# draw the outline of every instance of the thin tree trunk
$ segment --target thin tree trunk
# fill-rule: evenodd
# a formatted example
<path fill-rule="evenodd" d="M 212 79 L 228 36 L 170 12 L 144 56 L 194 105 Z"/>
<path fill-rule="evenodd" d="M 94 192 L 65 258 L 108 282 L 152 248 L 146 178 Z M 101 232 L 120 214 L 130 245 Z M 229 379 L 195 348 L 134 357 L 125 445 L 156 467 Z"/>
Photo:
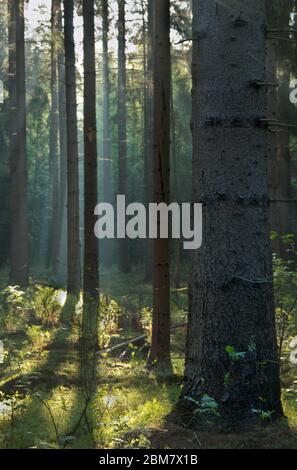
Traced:
<path fill-rule="evenodd" d="M 10 182 L 10 212 L 11 216 L 10 225 L 10 282 L 14 285 L 27 286 L 29 273 L 29 250 L 28 227 L 27 188 L 27 167 L 26 144 L 26 100 L 25 67 L 24 22 L 24 1 L 13 1 L 8 2 L 9 26 L 9 111 L 10 115 L 9 128 Z"/>
<path fill-rule="evenodd" d="M 170 69 L 170 0 L 159 0 L 154 3 L 154 122 L 154 160 L 153 164 L 154 190 L 154 203 L 169 203 L 170 195 Z M 169 239 L 157 238 L 153 244 L 153 311 L 152 342 L 149 360 L 150 363 L 165 363 L 170 365 L 170 281 L 169 258 Z M 160 227 L 160 221 L 157 226 Z"/>
<path fill-rule="evenodd" d="M 103 35 L 102 39 L 103 47 L 103 131 L 104 173 L 104 202 L 112 203 L 112 169 L 111 148 L 110 125 L 110 106 L 109 97 L 110 93 L 109 70 L 109 53 L 108 44 L 109 22 L 108 0 L 102 0 L 102 23 Z M 111 266 L 111 256 L 110 243 L 106 240 L 105 243 L 106 248 L 104 251 L 104 262 L 107 266 Z"/>
<path fill-rule="evenodd" d="M 56 259 L 54 265 L 54 270 L 59 285 L 65 287 L 67 280 L 67 227 L 66 220 L 67 209 L 66 205 L 67 195 L 67 144 L 66 121 L 66 106 L 65 71 L 65 64 L 64 41 L 62 19 L 62 0 L 59 0 L 58 17 L 57 23 L 58 29 L 58 85 L 59 107 L 59 139 L 60 161 L 60 180 L 59 197 L 58 224 L 58 234 Z"/>
<path fill-rule="evenodd" d="M 80 264 L 80 245 L 79 222 L 79 181 L 78 158 L 77 114 L 76 83 L 76 72 L 75 55 L 74 32 L 73 20 L 74 10 L 74 0 L 64 0 L 64 35 L 65 57 L 65 73 L 66 95 L 66 115 L 67 137 L 67 222 L 68 243 L 67 244 L 67 291 L 71 294 L 77 294 L 81 287 Z"/>
<path fill-rule="evenodd" d="M 193 78 L 194 200 L 203 203 L 203 247 L 193 254 L 185 376 L 183 395 L 198 401 L 206 395 L 216 400 L 223 421 L 243 421 L 262 411 L 271 411 L 273 417 L 281 416 L 280 389 L 274 311 L 272 279 L 272 265 L 269 239 L 266 147 L 267 131 L 257 123 L 266 113 L 266 89 L 252 84 L 255 80 L 265 82 L 265 0 L 238 1 L 228 0 L 223 3 L 213 1 L 194 0 L 193 5 Z"/>
<path fill-rule="evenodd" d="M 145 203 L 148 204 L 152 201 L 153 193 L 153 120 L 154 98 L 153 67 L 153 40 L 154 4 L 154 0 L 148 0 L 148 14 L 147 41 L 147 46 L 145 49 L 146 60 L 145 75 L 146 88 L 145 93 L 145 103 L 144 108 L 145 116 L 145 153 L 144 176 L 145 198 Z M 145 262 L 145 282 L 152 280 L 152 275 L 153 243 L 149 238 L 146 243 Z"/>
<path fill-rule="evenodd" d="M 172 169 L 172 179 L 171 186 L 173 190 L 172 192 L 175 201 L 179 202 L 179 193 L 177 160 L 176 137 L 176 125 L 174 105 L 173 81 L 172 78 L 172 65 L 171 68 L 171 147 Z M 180 287 L 181 255 L 180 250 L 180 240 L 176 239 L 174 242 L 174 283 L 176 288 L 179 289 Z"/>
<path fill-rule="evenodd" d="M 272 201 L 270 207 L 270 223 L 272 231 L 279 235 L 272 240 L 272 248 L 274 253 L 283 258 L 288 258 L 288 247 L 282 241 L 282 236 L 291 232 L 290 213 L 290 203 L 278 201 L 285 201 L 291 198 L 291 163 L 289 143 L 290 141 L 290 134 L 289 130 L 283 129 L 277 132 L 270 133 L 269 140 L 268 168 L 269 186 L 269 193 Z M 271 83 L 275 83 L 279 81 L 282 84 L 278 88 L 274 87 L 268 90 L 267 110 L 269 118 L 278 119 L 283 122 L 295 121 L 295 108 L 290 102 L 288 98 L 288 94 L 292 65 L 290 62 L 290 51 L 285 41 L 267 38 L 267 80 Z M 293 10 L 293 5 L 291 0 L 285 0 L 283 2 L 273 1 L 267 1 L 268 29 L 279 28 L 287 29 L 291 19 L 291 13 Z M 293 117 L 290 116 L 291 108 L 294 109 Z M 277 69 L 281 69 L 281 76 L 278 76 Z M 287 32 L 287 37 L 289 40 L 289 32 Z"/>
<path fill-rule="evenodd" d="M 118 0 L 118 173 L 119 183 L 118 185 L 119 195 L 127 195 L 127 137 L 126 122 L 127 118 L 126 101 L 126 33 L 125 12 L 126 0 Z M 127 274 L 130 270 L 129 243 L 128 239 L 120 239 L 118 244 L 119 248 L 119 270 Z"/>
<path fill-rule="evenodd" d="M 57 41 L 58 27 L 57 23 L 58 19 L 59 0 L 52 0 L 51 13 L 51 81 L 50 85 L 51 93 L 51 105 L 50 128 L 49 154 L 50 162 L 50 233 L 49 246 L 48 265 L 54 268 L 56 262 L 58 238 L 58 222 L 59 200 L 59 191 L 60 187 L 59 180 L 59 151 L 58 144 L 59 122 L 58 91 L 57 58 Z"/>
<path fill-rule="evenodd" d="M 83 384 L 88 392 L 92 391 L 94 387 L 95 369 L 95 353 L 98 347 L 98 307 L 99 297 L 98 292 L 99 286 L 98 271 L 99 267 L 98 256 L 98 242 L 94 234 L 95 219 L 94 210 L 97 203 L 97 141 L 96 118 L 96 81 L 95 58 L 94 15 L 94 0 L 84 0 L 83 5 L 84 35 L 83 45 L 84 51 L 84 168 L 84 190 L 85 194 L 84 209 L 84 273 L 83 277 L 84 299 L 82 333 L 82 362 Z"/>

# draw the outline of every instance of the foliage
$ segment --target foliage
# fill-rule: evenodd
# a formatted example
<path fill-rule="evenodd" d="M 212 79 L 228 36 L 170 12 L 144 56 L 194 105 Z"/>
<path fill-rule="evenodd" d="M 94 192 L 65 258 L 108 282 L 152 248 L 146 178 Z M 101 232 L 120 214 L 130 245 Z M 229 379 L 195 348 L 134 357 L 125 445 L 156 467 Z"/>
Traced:
<path fill-rule="evenodd" d="M 121 309 L 117 302 L 113 300 L 108 300 L 106 296 L 101 296 L 100 303 L 100 312 L 99 319 L 100 317 L 99 334 L 99 347 L 102 349 L 107 348 L 110 342 L 112 336 L 117 334 L 118 330 L 118 323 L 119 317 L 121 313 Z"/>
<path fill-rule="evenodd" d="M 297 335 L 297 273 L 295 263 L 295 258 L 297 253 L 295 248 L 294 237 L 291 235 L 287 235 L 282 238 L 282 243 L 287 247 L 288 259 L 282 259 L 276 256 L 273 257 L 274 270 L 274 286 L 275 296 L 276 322 L 278 339 L 280 354 L 282 353 L 285 342 L 289 343 L 291 338 Z M 274 238 L 278 234 L 273 234 Z"/>

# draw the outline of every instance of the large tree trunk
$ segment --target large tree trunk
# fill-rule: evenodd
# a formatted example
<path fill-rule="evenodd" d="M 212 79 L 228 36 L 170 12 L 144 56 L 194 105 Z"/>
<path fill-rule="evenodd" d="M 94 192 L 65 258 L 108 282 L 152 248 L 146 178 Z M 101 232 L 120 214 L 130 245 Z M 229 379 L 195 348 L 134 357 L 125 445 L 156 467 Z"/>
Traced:
<path fill-rule="evenodd" d="M 170 74 L 171 70 L 170 63 L 170 0 L 159 0 L 154 2 L 154 119 L 154 154 L 153 169 L 154 203 L 169 203 L 170 195 Z M 152 341 L 149 362 L 161 362 L 170 364 L 170 284 L 169 261 L 169 239 L 157 238 L 153 244 L 153 314 Z"/>
<path fill-rule="evenodd" d="M 24 287 L 28 284 L 29 268 L 28 212 L 27 205 L 27 169 L 26 146 L 26 100 L 25 67 L 24 22 L 24 1 L 19 1 L 13 0 L 8 3 L 9 25 L 9 137 L 10 179 L 10 262 L 10 280 L 11 284 Z"/>
<path fill-rule="evenodd" d="M 84 0 L 83 5 L 84 35 L 84 133 L 84 193 L 85 197 L 84 206 L 84 269 L 83 280 L 84 298 L 82 336 L 82 363 L 83 383 L 88 393 L 94 388 L 95 364 L 95 353 L 98 347 L 98 305 L 99 299 L 98 290 L 99 286 L 98 271 L 98 242 L 94 234 L 95 219 L 94 210 L 97 203 L 97 141 L 96 118 L 96 80 L 95 57 L 94 16 L 94 0 Z"/>
<path fill-rule="evenodd" d="M 240 1 L 230 0 L 223 2 L 196 0 L 192 3 L 194 9 L 193 32 L 193 86 L 194 200 L 204 203 L 203 218 L 203 247 L 194 253 L 191 276 L 189 317 L 184 390 L 182 394 L 198 401 L 206 394 L 218 402 L 222 417 L 238 420 L 252 417 L 252 409 L 273 411 L 275 417 L 281 414 L 279 373 L 274 316 L 271 255 L 269 243 L 266 145 L 267 131 L 260 123 L 266 112 L 265 88 L 254 86 L 254 81 L 265 82 L 265 0 Z"/>
<path fill-rule="evenodd" d="M 64 34 L 65 56 L 65 73 L 66 95 L 66 114 L 67 136 L 67 188 L 68 192 L 67 203 L 67 222 L 68 243 L 67 250 L 67 291 L 72 294 L 78 293 L 81 285 L 80 274 L 80 245 L 79 222 L 79 181 L 78 158 L 77 114 L 76 83 L 75 49 L 74 38 L 74 28 L 73 24 L 74 4 L 74 0 L 64 0 Z"/>
<path fill-rule="evenodd" d="M 103 133 L 103 137 L 104 179 L 104 202 L 112 203 L 112 169 L 111 146 L 110 121 L 110 101 L 109 103 L 110 95 L 109 68 L 109 54 L 108 43 L 109 19 L 108 0 L 102 0 L 102 25 L 103 33 L 102 31 L 103 54 Z M 105 247 L 103 258 L 104 262 L 107 266 L 111 266 L 111 244 L 107 239 L 104 243 Z"/>
<path fill-rule="evenodd" d="M 127 195 L 127 133 L 126 128 L 127 124 L 126 95 L 126 33 L 125 12 L 126 0 L 118 0 L 118 173 L 119 183 L 118 185 L 119 195 Z M 118 244 L 119 248 L 119 271 L 126 273 L 130 271 L 129 242 L 127 239 L 120 239 Z"/>

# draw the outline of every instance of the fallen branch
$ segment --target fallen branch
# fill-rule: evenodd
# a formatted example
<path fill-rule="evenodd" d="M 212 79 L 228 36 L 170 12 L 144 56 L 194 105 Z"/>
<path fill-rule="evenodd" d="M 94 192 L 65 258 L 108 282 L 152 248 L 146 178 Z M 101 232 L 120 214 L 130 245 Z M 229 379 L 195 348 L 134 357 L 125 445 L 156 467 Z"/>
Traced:
<path fill-rule="evenodd" d="M 136 343 L 144 340 L 147 339 L 148 335 L 147 334 L 143 334 L 143 335 L 136 337 L 121 343 L 110 348 L 107 348 L 103 349 L 96 354 L 98 355 L 102 353 L 108 353 L 126 346 L 129 346 L 130 344 L 134 344 Z M 182 323 L 184 324 L 179 324 L 175 325 L 170 328 L 171 330 L 175 330 L 181 328 L 185 328 L 187 325 L 187 323 Z"/>

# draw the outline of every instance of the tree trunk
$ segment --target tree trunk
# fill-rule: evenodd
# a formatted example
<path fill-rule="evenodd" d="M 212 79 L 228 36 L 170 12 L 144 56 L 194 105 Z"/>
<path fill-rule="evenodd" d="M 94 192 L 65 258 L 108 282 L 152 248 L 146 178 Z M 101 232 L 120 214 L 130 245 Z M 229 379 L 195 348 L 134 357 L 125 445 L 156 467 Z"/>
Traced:
<path fill-rule="evenodd" d="M 51 13 L 51 79 L 50 83 L 51 95 L 50 135 L 49 147 L 50 169 L 50 233 L 49 246 L 48 265 L 54 269 L 57 255 L 58 234 L 59 189 L 60 189 L 59 180 L 59 154 L 58 143 L 59 121 L 58 90 L 57 59 L 57 45 L 58 23 L 58 18 L 59 0 L 52 0 Z"/>
<path fill-rule="evenodd" d="M 65 288 L 67 281 L 67 225 L 66 221 L 67 217 L 67 207 L 66 203 L 67 199 L 67 143 L 66 120 L 66 105 L 65 72 L 65 63 L 64 42 L 62 19 L 62 0 L 59 0 L 58 17 L 58 36 L 59 40 L 58 45 L 58 85 L 59 107 L 59 139 L 60 161 L 60 182 L 59 195 L 58 228 L 57 253 L 56 260 L 54 266 L 54 270 L 58 284 Z"/>
<path fill-rule="evenodd" d="M 153 165 L 154 203 L 169 203 L 170 195 L 170 69 L 170 0 L 159 0 L 154 3 L 154 119 L 154 158 Z M 170 284 L 169 261 L 169 239 L 157 238 L 153 244 L 153 314 L 152 341 L 149 362 L 166 363 L 170 366 Z M 160 221 L 157 226 L 160 227 Z"/>
<path fill-rule="evenodd" d="M 98 256 L 98 242 L 94 234 L 95 219 L 94 210 L 97 203 L 97 141 L 96 118 L 96 80 L 95 57 L 94 16 L 94 0 L 84 0 L 83 5 L 84 35 L 83 45 L 84 51 L 84 192 L 85 196 L 84 207 L 84 273 L 83 277 L 84 299 L 82 333 L 82 346 L 83 384 L 88 392 L 93 391 L 95 372 L 95 353 L 98 347 L 98 307 L 99 297 L 98 292 L 99 286 L 98 271 L 99 267 Z"/>
<path fill-rule="evenodd" d="M 148 18 L 147 37 L 144 37 L 144 41 L 147 45 L 143 48 L 146 56 L 145 61 L 145 97 L 144 102 L 145 124 L 145 147 L 144 176 L 145 198 L 145 203 L 148 204 L 152 201 L 153 193 L 152 183 L 153 177 L 153 114 L 154 104 L 153 63 L 153 35 L 154 7 L 154 0 L 148 0 Z M 145 263 L 145 282 L 151 281 L 152 277 L 153 243 L 149 238 L 146 242 Z"/>
<path fill-rule="evenodd" d="M 194 200 L 204 203 L 203 218 L 203 247 L 193 255 L 190 291 L 190 301 L 186 358 L 185 381 L 183 395 L 198 401 L 206 394 L 218 403 L 222 418 L 238 421 L 255 416 L 252 410 L 273 412 L 273 417 L 281 416 L 280 390 L 274 312 L 271 253 L 269 243 L 266 145 L 267 135 L 266 129 L 258 123 L 266 114 L 266 88 L 255 86 L 254 81 L 265 81 L 265 0 L 240 1 L 228 0 L 224 2 L 194 0 L 193 5 L 193 84 Z"/>
<path fill-rule="evenodd" d="M 10 277 L 11 284 L 26 287 L 28 283 L 29 267 L 28 211 L 27 206 L 27 167 L 26 144 L 26 100 L 25 67 L 24 22 L 24 0 L 19 1 L 13 0 L 8 3 L 9 25 L 9 109 L 10 116 L 9 121 L 10 187 Z"/>
<path fill-rule="evenodd" d="M 291 190 L 291 163 L 290 140 L 290 132 L 286 129 L 278 131 L 277 136 L 276 157 L 274 162 L 275 190 L 271 197 L 277 201 L 286 201 L 290 200 L 292 195 Z M 282 242 L 281 237 L 291 233 L 290 220 L 290 208 L 291 204 L 287 202 L 273 202 L 274 210 L 271 219 L 274 217 L 272 228 L 278 233 L 279 237 L 275 240 L 276 244 L 276 253 L 281 257 L 285 259 L 293 255 L 288 253 L 288 246 Z M 287 90 L 289 89 L 290 77 L 290 72 L 288 64 L 284 64 L 283 69 L 282 85 L 279 89 L 278 104 L 278 117 L 283 122 L 296 122 L 296 114 L 290 117 L 291 106 L 296 113 L 296 109 L 287 98 Z"/>
<path fill-rule="evenodd" d="M 110 94 L 109 71 L 109 53 L 108 44 L 109 22 L 108 0 L 102 0 L 102 23 L 103 34 L 102 38 L 103 48 L 103 136 L 104 180 L 104 202 L 111 203 L 112 201 L 112 167 L 111 148 L 110 125 L 110 105 L 109 98 Z M 106 249 L 105 248 L 103 257 L 106 267 L 111 265 L 111 243 L 108 240 L 104 241 Z"/>
<path fill-rule="evenodd" d="M 283 30 L 284 40 L 267 39 L 267 70 L 269 82 L 278 82 L 280 86 L 277 89 L 269 90 L 268 111 L 268 118 L 274 117 L 282 122 L 294 124 L 296 121 L 296 107 L 288 100 L 288 93 L 290 81 L 290 76 L 293 71 L 292 64 L 295 62 L 291 55 L 294 54 L 294 48 L 290 47 L 287 41 L 290 37 L 289 26 L 293 27 L 291 14 L 294 9 L 294 2 L 291 0 L 284 0 L 281 2 L 270 0 L 267 4 L 268 25 L 269 29 L 278 28 Z M 270 135 L 270 141 L 274 141 L 273 152 L 269 151 L 269 190 L 272 201 L 270 209 L 270 222 L 272 231 L 279 235 L 272 240 L 272 249 L 279 257 L 286 258 L 293 256 L 288 253 L 288 246 L 282 242 L 282 236 L 291 233 L 292 230 L 290 213 L 292 204 L 287 202 L 291 197 L 291 166 L 290 143 L 290 133 L 289 129 L 282 129 Z"/>
<path fill-rule="evenodd" d="M 127 191 L 127 146 L 126 123 L 127 116 L 126 103 L 126 31 L 125 12 L 126 0 L 118 0 L 118 170 L 119 186 L 118 184 L 119 195 L 126 195 Z M 130 270 L 129 243 L 128 239 L 120 239 L 118 244 L 119 248 L 119 270 L 127 274 Z"/>
<path fill-rule="evenodd" d="M 67 189 L 68 193 L 67 202 L 67 231 L 68 235 L 67 252 L 67 291 L 72 294 L 77 294 L 81 288 L 80 269 L 80 245 L 79 222 L 79 181 L 78 158 L 77 114 L 76 83 L 76 72 L 75 55 L 74 32 L 73 20 L 74 10 L 74 0 L 64 0 L 64 34 L 65 56 L 65 73 L 66 95 L 66 115 L 67 137 Z"/>
<path fill-rule="evenodd" d="M 172 170 L 171 174 L 172 174 L 171 188 L 172 188 L 171 194 L 174 201 L 180 202 L 179 197 L 178 171 L 177 162 L 176 134 L 176 125 L 174 105 L 173 81 L 172 66 L 171 66 L 171 158 L 172 162 L 171 164 Z M 173 274 L 175 288 L 180 289 L 181 260 L 181 243 L 179 238 L 174 241 L 174 276 Z"/>

